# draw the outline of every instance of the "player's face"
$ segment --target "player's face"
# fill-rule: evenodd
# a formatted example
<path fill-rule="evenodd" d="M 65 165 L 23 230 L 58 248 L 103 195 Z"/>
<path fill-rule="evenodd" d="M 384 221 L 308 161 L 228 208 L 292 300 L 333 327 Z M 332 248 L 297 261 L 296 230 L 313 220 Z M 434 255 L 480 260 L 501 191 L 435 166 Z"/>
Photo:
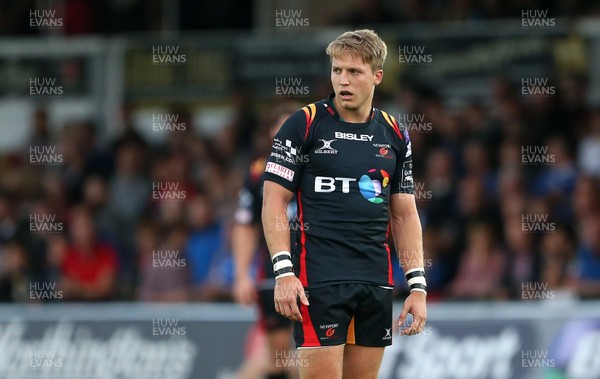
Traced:
<path fill-rule="evenodd" d="M 380 84 L 384 73 L 381 69 L 374 72 L 369 64 L 365 63 L 361 57 L 346 52 L 332 58 L 331 82 L 336 96 L 335 101 L 336 107 L 349 111 L 356 112 L 360 112 L 366 109 L 370 110 L 374 90 L 374 86 Z"/>

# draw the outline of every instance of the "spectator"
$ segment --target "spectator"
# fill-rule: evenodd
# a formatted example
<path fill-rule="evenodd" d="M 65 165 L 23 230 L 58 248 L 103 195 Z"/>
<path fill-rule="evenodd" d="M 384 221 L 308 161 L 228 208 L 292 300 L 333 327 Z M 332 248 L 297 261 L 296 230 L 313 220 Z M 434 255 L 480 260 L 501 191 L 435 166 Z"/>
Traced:
<path fill-rule="evenodd" d="M 65 252 L 64 259 L 61 264 L 61 276 L 58 287 L 63 291 L 65 301 L 90 301 L 109 300 L 114 297 L 118 267 L 117 255 L 114 247 L 100 240 L 93 222 L 92 216 L 88 210 L 80 206 L 75 206 L 71 212 L 69 223 L 69 232 L 70 240 Z"/>
<path fill-rule="evenodd" d="M 600 298 L 600 214 L 596 213 L 587 217 L 581 221 L 580 228 L 580 242 L 577 248 L 577 264 L 576 272 L 577 292 L 582 299 Z"/>
<path fill-rule="evenodd" d="M 230 289 L 232 274 L 232 263 L 230 255 L 224 252 L 225 243 L 223 226 L 215 219 L 210 199 L 206 194 L 201 192 L 188 203 L 187 218 L 190 229 L 190 233 L 187 245 L 187 250 L 190 263 L 194 299 L 202 301 L 230 299 Z"/>
<path fill-rule="evenodd" d="M 491 224 L 478 221 L 470 224 L 468 228 L 466 249 L 462 256 L 457 274 L 449 289 L 449 297 L 456 300 L 490 300 L 498 297 L 498 289 L 501 285 L 502 276 L 506 262 L 504 254 L 500 248 Z"/>
<path fill-rule="evenodd" d="M 600 178 L 600 109 L 594 112 L 590 118 L 590 129 L 580 141 L 578 147 L 578 164 L 582 174 Z"/>
<path fill-rule="evenodd" d="M 108 221 L 107 232 L 111 240 L 115 242 L 118 251 L 121 273 L 125 286 L 128 287 L 133 284 L 133 273 L 136 267 L 134 254 L 135 248 L 134 238 L 136 222 L 142 214 L 148 202 L 152 190 L 152 186 L 145 172 L 145 153 L 144 146 L 132 140 L 128 140 L 117 147 L 116 156 L 115 172 L 108 182 L 108 194 L 106 208 L 106 215 L 97 214 L 97 216 Z"/>
<path fill-rule="evenodd" d="M 153 222 L 143 222 L 137 227 L 136 237 L 137 247 L 140 258 L 140 277 L 138 293 L 138 299 L 143 301 L 166 302 L 183 302 L 189 300 L 189 268 L 185 252 L 185 248 L 187 236 L 187 230 L 184 225 L 180 224 L 172 227 L 164 233 L 164 240 L 162 244 L 158 228 Z"/>
<path fill-rule="evenodd" d="M 572 205 L 575 217 L 580 220 L 584 219 L 596 213 L 600 212 L 600 180 L 592 178 L 593 177 L 580 176 L 577 180 L 572 198 Z"/>
<path fill-rule="evenodd" d="M 541 282 L 546 284 L 549 290 L 554 291 L 558 297 L 564 297 L 569 298 L 576 295 L 572 276 L 575 254 L 574 255 L 575 248 L 573 232 L 568 228 L 564 226 L 557 226 L 553 232 L 544 234 L 541 238 L 540 248 L 541 256 Z"/>
<path fill-rule="evenodd" d="M 515 217 L 506 218 L 504 225 L 507 259 L 510 264 L 506 264 L 503 276 L 503 283 L 501 297 L 508 299 L 519 300 L 523 283 L 537 282 L 539 277 L 539 256 L 536 254 L 533 234 L 523 229 L 520 214 Z"/>
<path fill-rule="evenodd" d="M 29 283 L 31 280 L 31 275 L 29 271 L 29 261 L 26 250 L 24 245 L 15 240 L 5 243 L 0 251 L 0 302 L 28 302 L 29 298 Z"/>

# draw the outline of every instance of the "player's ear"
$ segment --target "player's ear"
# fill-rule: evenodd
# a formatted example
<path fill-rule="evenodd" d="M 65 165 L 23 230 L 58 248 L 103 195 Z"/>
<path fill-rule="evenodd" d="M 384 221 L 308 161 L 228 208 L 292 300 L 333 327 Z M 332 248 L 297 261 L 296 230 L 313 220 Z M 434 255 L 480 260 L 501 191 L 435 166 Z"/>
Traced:
<path fill-rule="evenodd" d="M 380 69 L 375 72 L 375 78 L 374 85 L 376 85 L 380 84 L 383 78 L 383 71 L 384 70 Z"/>

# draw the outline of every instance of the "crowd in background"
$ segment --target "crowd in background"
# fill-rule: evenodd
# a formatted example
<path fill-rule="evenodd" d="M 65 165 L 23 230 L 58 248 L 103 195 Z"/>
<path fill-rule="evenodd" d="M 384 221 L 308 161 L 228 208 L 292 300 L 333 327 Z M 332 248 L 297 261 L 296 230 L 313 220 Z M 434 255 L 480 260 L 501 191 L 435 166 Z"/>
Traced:
<path fill-rule="evenodd" d="M 266 116 L 280 98 L 267 103 L 252 98 L 252 89 L 233 93 L 227 104 L 232 108 L 230 120 L 213 135 L 203 135 L 190 110 L 177 106 L 173 111 L 188 127 L 183 131 L 166 132 L 163 143 L 148 140 L 135 124 L 133 114 L 138 104 L 123 104 L 118 115 L 122 129 L 108 141 L 100 138 L 105 127 L 89 121 L 75 121 L 53 126 L 46 108 L 41 103 L 28 125 L 29 141 L 20 149 L 0 155 L 0 302 L 30 302 L 43 283 L 54 283 L 61 299 L 36 295 L 36 301 L 94 301 L 117 300 L 162 301 L 230 301 L 233 278 L 230 233 L 239 190 L 253 158 L 268 154 L 267 128 L 272 121 Z M 418 124 L 406 122 L 413 144 L 415 193 L 422 224 L 430 300 L 537 300 L 537 297 L 600 298 L 600 109 L 586 104 L 587 78 L 567 75 L 556 78 L 556 95 L 522 97 L 519 83 L 497 75 L 480 84 L 490 89 L 490 99 L 475 99 L 453 107 L 432 88 L 401 82 L 393 92 L 376 91 L 375 105 L 402 120 L 420 119 Z M 543 9 L 566 16 L 599 13 L 590 1 L 453 1 L 403 1 L 390 12 L 389 1 L 366 0 L 331 19 L 332 25 L 365 25 L 396 22 L 518 18 L 521 9 Z M 55 5 L 66 22 L 60 34 L 111 33 L 161 30 L 164 1 L 154 0 L 97 2 L 65 0 Z M 181 0 L 178 30 L 252 28 L 253 1 L 243 2 L 248 11 L 241 11 L 237 1 L 205 2 Z M 40 8 L 40 2 L 28 0 L 0 3 L 0 32 L 5 35 L 34 35 L 54 32 L 31 29 L 29 10 Z M 47 146 L 60 161 L 32 164 L 32 155 L 40 155 Z M 400 298 L 407 291 L 401 270 L 396 267 L 396 293 Z M 327 97 L 328 91 L 315 90 L 301 100 L 309 103 Z"/>
<path fill-rule="evenodd" d="M 166 30 L 200 30 L 249 29 L 257 27 L 253 11 L 261 2 L 251 1 L 222 0 L 218 2 L 190 0 L 167 1 L 161 0 L 123 0 L 101 1 L 75 0 L 22 0 L 0 2 L 0 34 L 11 35 L 30 35 L 45 34 L 50 32 L 31 27 L 29 11 L 39 9 L 55 9 L 64 23 L 59 32 L 68 35 L 93 34 L 114 34 L 126 32 L 158 32 Z M 443 1 L 439 0 L 358 0 L 346 5 L 343 10 L 320 3 L 312 3 L 313 12 L 322 14 L 307 15 L 314 23 L 317 18 L 325 19 L 327 25 L 363 26 L 385 23 L 405 22 L 456 21 L 462 22 L 513 18 L 519 18 L 523 10 L 537 9 L 547 11 L 549 16 L 582 17 L 600 14 L 600 8 L 594 0 L 513 0 L 509 1 L 491 0 L 482 1 L 468 0 Z M 310 1 L 279 0 L 270 3 L 276 9 L 302 9 L 310 5 Z"/>
<path fill-rule="evenodd" d="M 179 121 L 191 124 L 185 131 L 165 132 L 164 143 L 149 142 L 133 124 L 131 103 L 121 106 L 121 133 L 107 142 L 97 138 L 102 127 L 89 122 L 73 122 L 54 129 L 44 108 L 40 107 L 27 127 L 32 133 L 26 147 L 0 157 L 0 301 L 31 302 L 30 283 L 55 283 L 64 301 L 138 300 L 143 301 L 230 301 L 233 276 L 230 234 L 239 189 L 254 157 L 268 154 L 268 111 L 276 102 L 265 104 L 253 100 L 249 91 L 231 101 L 233 118 L 211 137 L 199 134 L 192 117 L 179 110 Z M 415 192 L 422 223 L 430 300 L 533 300 L 540 292 L 557 297 L 600 298 L 600 109 L 585 106 L 586 81 L 573 75 L 557 81 L 555 97 L 522 97 L 519 85 L 499 75 L 489 78 L 490 102 L 472 101 L 452 110 L 433 89 L 400 83 L 395 93 L 377 93 L 375 105 L 394 115 L 423 115 L 424 128 L 406 121 L 413 145 Z M 31 164 L 31 146 L 55 147 L 62 160 L 56 164 Z M 398 296 L 407 291 L 399 268 L 395 272 Z M 323 93 L 306 100 L 315 101 L 327 95 Z M 48 231 L 48 224 L 62 227 Z M 53 215 L 46 219 L 31 215 Z M 46 229 L 35 228 L 41 223 Z"/>

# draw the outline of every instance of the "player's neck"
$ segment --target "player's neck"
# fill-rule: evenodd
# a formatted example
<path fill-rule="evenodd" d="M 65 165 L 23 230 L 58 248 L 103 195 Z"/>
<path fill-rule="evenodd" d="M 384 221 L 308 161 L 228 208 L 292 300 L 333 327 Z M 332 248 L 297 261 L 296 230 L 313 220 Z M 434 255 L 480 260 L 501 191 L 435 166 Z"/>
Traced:
<path fill-rule="evenodd" d="M 364 123 L 369 121 L 371 115 L 372 109 L 372 98 L 365 102 L 360 108 L 356 109 L 346 109 L 341 106 L 335 97 L 333 102 L 340 119 L 346 122 L 351 123 Z"/>

